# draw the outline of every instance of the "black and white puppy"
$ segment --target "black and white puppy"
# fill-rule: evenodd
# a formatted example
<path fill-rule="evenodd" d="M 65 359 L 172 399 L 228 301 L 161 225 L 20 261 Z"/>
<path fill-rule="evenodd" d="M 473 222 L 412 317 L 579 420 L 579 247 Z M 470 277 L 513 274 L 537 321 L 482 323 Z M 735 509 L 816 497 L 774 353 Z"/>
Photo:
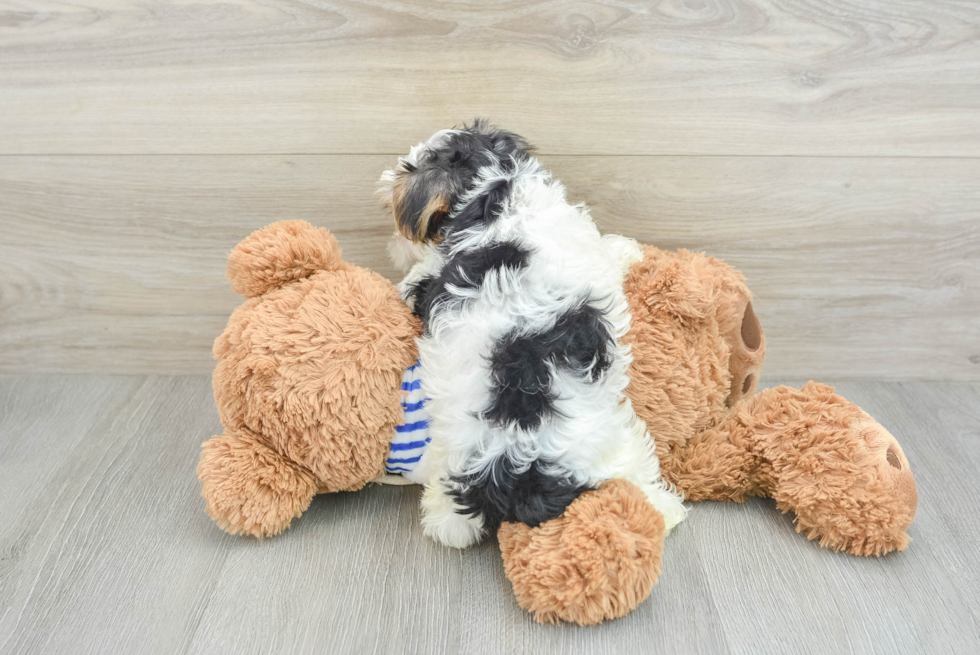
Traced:
<path fill-rule="evenodd" d="M 381 177 L 381 199 L 392 210 L 398 231 L 391 250 L 397 264 L 412 268 L 398 288 L 424 325 L 419 344 L 423 388 L 427 394 L 431 442 L 416 470 L 427 482 L 422 502 L 424 532 L 448 546 L 467 547 L 504 521 L 519 521 L 534 526 L 560 515 L 577 496 L 607 480 L 621 477 L 638 484 L 665 518 L 668 531 L 686 516 L 681 497 L 661 478 L 653 443 L 624 393 L 631 356 L 621 342 L 631 319 L 622 286 L 624 274 L 643 255 L 636 241 L 616 236 L 601 236 L 584 206 L 567 203 L 564 187 L 544 170 L 523 138 L 477 121 L 473 126 L 441 131 L 417 146 Z"/>

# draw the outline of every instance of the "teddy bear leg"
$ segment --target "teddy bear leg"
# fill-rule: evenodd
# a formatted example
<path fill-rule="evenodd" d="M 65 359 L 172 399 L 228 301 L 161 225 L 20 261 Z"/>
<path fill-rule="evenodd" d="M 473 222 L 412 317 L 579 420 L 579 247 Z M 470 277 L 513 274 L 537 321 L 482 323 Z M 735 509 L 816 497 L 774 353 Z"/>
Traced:
<path fill-rule="evenodd" d="M 568 622 L 589 625 L 626 615 L 649 595 L 660 574 L 665 532 L 664 516 L 648 501 L 645 493 L 637 486 L 624 480 L 613 480 L 603 484 L 599 489 L 582 494 L 558 517 L 533 528 L 521 523 L 503 523 L 497 533 L 506 573 L 513 586 L 518 603 L 542 623 Z"/>
<path fill-rule="evenodd" d="M 712 500 L 741 503 L 751 496 L 769 495 L 764 480 L 758 475 L 762 462 L 758 454 L 753 451 L 754 431 L 741 420 L 736 412 L 719 425 L 694 435 L 685 446 L 675 448 L 665 460 L 663 476 L 683 493 L 685 500 L 694 501 Z"/>
<path fill-rule="evenodd" d="M 207 512 L 222 529 L 232 534 L 242 533 L 258 537 L 272 536 L 287 528 L 294 517 L 299 517 L 308 506 L 317 489 L 316 480 L 310 471 L 287 459 L 265 445 L 250 431 L 226 429 L 222 435 L 213 437 L 202 445 L 201 457 L 197 468 L 198 476 L 203 485 L 202 495 L 207 502 Z"/>
<path fill-rule="evenodd" d="M 781 510 L 795 512 L 797 530 L 822 546 L 859 555 L 879 555 L 906 548 L 910 540 L 906 531 L 913 521 L 917 506 L 917 491 L 908 460 L 894 436 L 857 406 L 833 393 L 832 387 L 811 382 L 798 390 L 783 386 L 763 391 L 748 402 L 748 417 L 756 432 L 757 450 L 764 460 L 760 478 Z"/>

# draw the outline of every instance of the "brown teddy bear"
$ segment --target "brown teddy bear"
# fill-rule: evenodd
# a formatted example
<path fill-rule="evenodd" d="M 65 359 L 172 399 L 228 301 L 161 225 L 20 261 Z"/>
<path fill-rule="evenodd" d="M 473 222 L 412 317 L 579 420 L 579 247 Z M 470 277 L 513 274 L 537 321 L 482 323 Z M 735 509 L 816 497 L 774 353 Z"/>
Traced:
<path fill-rule="evenodd" d="M 264 537 L 279 533 L 304 512 L 315 493 L 357 490 L 381 475 L 394 428 L 401 420 L 400 385 L 403 371 L 416 360 L 415 338 L 421 327 L 388 279 L 343 261 L 334 235 L 299 220 L 270 224 L 242 241 L 229 256 L 227 271 L 234 290 L 248 299 L 232 314 L 224 332 L 215 340 L 214 355 L 218 362 L 213 375 L 214 394 L 224 432 L 205 443 L 198 468 L 209 515 L 226 531 Z"/>
<path fill-rule="evenodd" d="M 772 496 L 781 510 L 795 512 L 798 530 L 822 545 L 860 555 L 877 555 L 906 548 L 918 498 L 908 461 L 894 437 L 858 407 L 813 381 L 799 390 L 783 386 L 756 393 L 766 343 L 742 275 L 719 260 L 685 251 L 672 253 L 645 246 L 643 260 L 633 265 L 624 282 L 633 317 L 628 339 L 634 356 L 628 395 L 654 439 L 663 475 L 691 500 L 743 500 L 750 496 Z M 370 481 L 383 481 L 389 444 L 401 419 L 402 375 L 415 361 L 419 323 L 386 278 L 343 261 L 334 236 L 300 221 L 286 221 L 253 233 L 233 250 L 227 268 L 234 289 L 246 297 L 215 344 L 214 394 L 225 433 L 204 443 L 198 470 L 209 515 L 226 531 L 264 537 L 281 532 L 308 507 L 314 493 L 359 489 Z M 648 596 L 660 573 L 665 521 L 637 487 L 620 479 L 580 495 L 561 516 L 536 527 L 506 522 L 497 532 L 506 572 L 520 604 L 539 620 L 592 624 L 625 615 Z"/>
<path fill-rule="evenodd" d="M 631 382 L 626 392 L 655 441 L 663 476 L 683 491 L 687 500 L 743 501 L 750 496 L 772 497 L 783 512 L 794 511 L 797 530 L 824 546 L 858 555 L 879 555 L 906 548 L 917 504 L 916 486 L 908 462 L 896 439 L 870 416 L 825 385 L 810 382 L 799 390 L 783 386 L 756 393 L 766 342 L 742 275 L 720 260 L 687 251 L 667 252 L 645 245 L 643 260 L 633 265 L 624 282 L 633 320 L 626 339 L 632 348 Z M 541 621 L 567 620 L 586 625 L 625 615 L 648 595 L 660 572 L 660 536 L 645 517 L 653 511 L 636 488 L 619 480 L 580 497 L 558 518 L 533 529 L 519 524 L 504 524 L 497 533 L 506 569 L 520 604 Z"/>

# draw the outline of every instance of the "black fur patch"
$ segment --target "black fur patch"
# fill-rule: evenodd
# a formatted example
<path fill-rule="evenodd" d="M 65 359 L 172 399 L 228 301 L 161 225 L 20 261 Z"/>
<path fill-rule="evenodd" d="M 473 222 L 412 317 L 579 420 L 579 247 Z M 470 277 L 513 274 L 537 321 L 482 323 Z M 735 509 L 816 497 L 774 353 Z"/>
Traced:
<path fill-rule="evenodd" d="M 479 288 L 490 271 L 504 269 L 519 270 L 527 265 L 530 251 L 514 243 L 504 242 L 461 252 L 454 256 L 444 267 L 438 277 L 426 277 L 419 281 L 411 293 L 415 296 L 414 313 L 422 319 L 423 327 L 427 328 L 428 320 L 434 307 L 450 297 L 448 286 L 467 289 Z"/>
<path fill-rule="evenodd" d="M 514 425 L 524 430 L 536 430 L 544 418 L 555 414 L 551 374 L 552 369 L 561 368 L 589 376 L 594 383 L 611 365 L 614 341 L 609 327 L 600 309 L 584 304 L 561 315 L 550 330 L 528 335 L 517 328 L 497 343 L 490 357 L 492 388 L 492 400 L 483 417 L 499 427 Z"/>
<path fill-rule="evenodd" d="M 430 295 L 433 285 L 437 278 L 433 276 L 424 276 L 418 280 L 415 284 L 410 287 L 407 295 L 409 299 L 414 299 L 414 306 L 413 313 L 421 318 L 420 308 L 428 302 L 427 299 Z"/>
<path fill-rule="evenodd" d="M 446 226 L 446 233 L 449 235 L 481 225 L 488 225 L 494 222 L 501 212 L 505 201 L 510 191 L 511 179 L 499 179 L 490 185 L 485 191 L 474 198 L 454 216 L 452 221 Z"/>
<path fill-rule="evenodd" d="M 458 513 L 483 519 L 485 529 L 492 534 L 496 532 L 501 522 L 521 522 L 533 527 L 558 516 L 580 495 L 593 487 L 575 484 L 570 478 L 544 472 L 542 462 L 534 461 L 526 471 L 517 473 L 513 464 L 507 457 L 501 457 L 495 461 L 490 470 L 480 476 L 465 476 L 451 479 L 449 485 L 450 493 L 459 506 Z"/>
<path fill-rule="evenodd" d="M 443 268 L 442 276 L 447 284 L 462 288 L 477 288 L 481 286 L 486 276 L 490 271 L 507 268 L 513 270 L 519 270 L 527 265 L 530 252 L 526 249 L 512 242 L 500 242 L 479 248 L 460 252 Z"/>

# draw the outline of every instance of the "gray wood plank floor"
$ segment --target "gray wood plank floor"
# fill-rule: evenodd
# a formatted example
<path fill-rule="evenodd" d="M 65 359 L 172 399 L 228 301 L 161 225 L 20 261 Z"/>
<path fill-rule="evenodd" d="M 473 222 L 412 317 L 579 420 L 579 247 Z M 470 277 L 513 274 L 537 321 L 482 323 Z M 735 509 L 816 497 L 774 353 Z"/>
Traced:
<path fill-rule="evenodd" d="M 771 502 L 759 500 L 739 506 L 702 502 L 667 541 L 664 574 L 649 600 L 625 619 L 592 628 L 536 625 L 516 604 L 503 573 L 494 539 L 466 552 L 446 550 L 423 538 L 418 527 L 417 488 L 371 487 L 360 492 L 317 497 L 306 515 L 285 535 L 261 542 L 224 535 L 205 515 L 194 470 L 200 442 L 219 429 L 208 377 L 0 376 L 0 653 L 400 652 L 556 652 L 579 653 L 663 652 L 963 652 L 980 652 L 980 550 L 973 530 L 980 520 L 980 495 L 974 482 L 980 463 L 980 384 L 847 382 L 837 390 L 866 409 L 899 437 L 918 478 L 920 502 L 909 551 L 881 559 L 860 559 L 823 550 L 794 533 L 791 518 L 779 514 Z"/>

